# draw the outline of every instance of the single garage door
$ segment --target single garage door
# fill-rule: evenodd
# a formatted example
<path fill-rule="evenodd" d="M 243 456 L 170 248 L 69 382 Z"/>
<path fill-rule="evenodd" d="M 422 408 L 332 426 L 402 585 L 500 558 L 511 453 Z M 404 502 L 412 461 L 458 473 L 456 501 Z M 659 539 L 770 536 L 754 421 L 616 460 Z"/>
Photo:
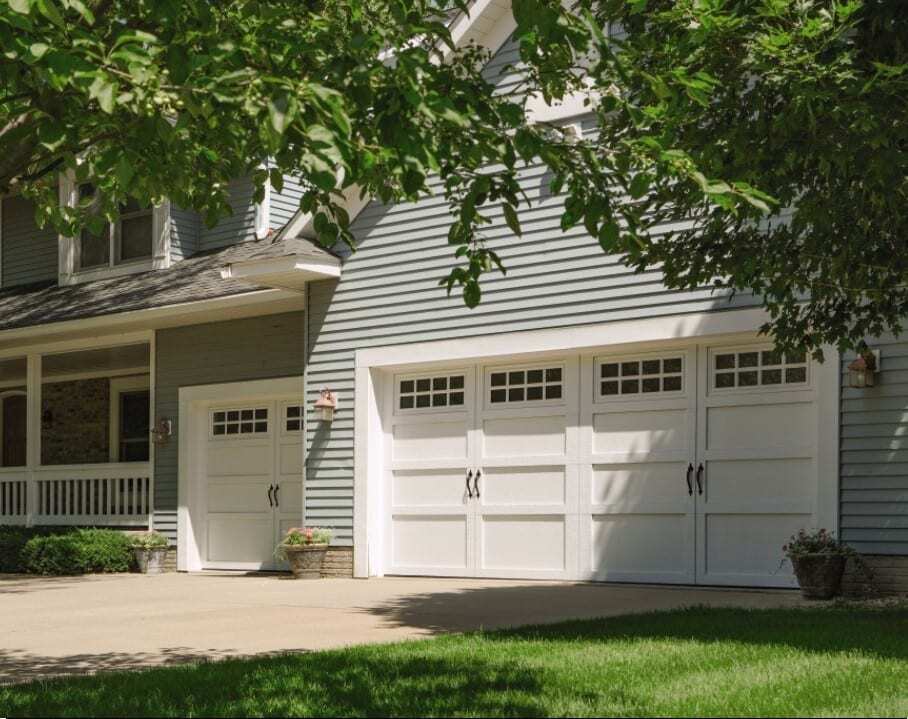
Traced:
<path fill-rule="evenodd" d="M 301 406 L 298 400 L 266 401 L 211 406 L 207 411 L 207 437 L 205 457 L 205 543 L 202 554 L 204 568 L 253 570 L 282 568 L 275 555 L 275 547 L 289 527 L 299 526 L 302 520 L 302 438 Z"/>
<path fill-rule="evenodd" d="M 790 569 L 779 566 L 781 544 L 794 530 L 813 524 L 817 493 L 816 470 L 817 419 L 810 364 L 803 355 L 784 356 L 765 344 L 738 346 L 691 345 L 637 353 L 589 353 L 526 361 L 484 363 L 394 373 L 383 414 L 386 433 L 386 565 L 388 573 L 491 577 L 511 577 L 770 586 L 791 586 Z"/>

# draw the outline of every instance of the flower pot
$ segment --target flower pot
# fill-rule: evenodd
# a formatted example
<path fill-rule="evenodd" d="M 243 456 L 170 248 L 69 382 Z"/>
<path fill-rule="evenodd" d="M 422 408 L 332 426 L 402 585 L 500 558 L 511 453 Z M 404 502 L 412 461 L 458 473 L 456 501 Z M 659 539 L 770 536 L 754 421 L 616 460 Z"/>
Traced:
<path fill-rule="evenodd" d="M 317 579 L 321 577 L 321 572 L 328 546 L 327 544 L 312 544 L 310 545 L 283 545 L 282 549 L 285 554 L 294 578 L 301 579 Z"/>
<path fill-rule="evenodd" d="M 811 599 L 830 599 L 839 594 L 846 563 L 845 556 L 838 554 L 830 554 L 818 553 L 795 556 L 791 558 L 792 563 L 803 597 Z"/>
<path fill-rule="evenodd" d="M 165 548 L 146 549 L 140 548 L 134 548 L 134 554 L 139 572 L 145 574 L 160 574 L 164 572 L 164 565 L 167 549 Z"/>

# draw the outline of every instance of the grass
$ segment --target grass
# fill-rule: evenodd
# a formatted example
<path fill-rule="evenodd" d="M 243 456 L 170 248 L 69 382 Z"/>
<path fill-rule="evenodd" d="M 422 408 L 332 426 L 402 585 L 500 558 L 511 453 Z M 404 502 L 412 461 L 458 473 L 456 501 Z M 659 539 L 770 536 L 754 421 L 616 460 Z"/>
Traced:
<path fill-rule="evenodd" d="M 355 715 L 378 716 L 602 716 L 758 716 L 827 715 L 908 716 L 908 608 L 875 608 L 844 607 L 777 610 L 693 609 L 493 632 L 448 636 L 430 640 L 246 660 L 236 660 L 45 681 L 0 688 L 0 716 L 338 716 Z"/>

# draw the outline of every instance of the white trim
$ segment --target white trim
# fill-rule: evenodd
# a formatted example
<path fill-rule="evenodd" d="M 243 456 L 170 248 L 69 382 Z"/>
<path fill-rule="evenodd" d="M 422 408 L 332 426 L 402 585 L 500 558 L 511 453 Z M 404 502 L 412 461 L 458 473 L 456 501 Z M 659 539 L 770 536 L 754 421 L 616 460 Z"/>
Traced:
<path fill-rule="evenodd" d="M 517 361 L 562 356 L 569 352 L 590 353 L 640 351 L 667 348 L 670 342 L 703 344 L 719 338 L 723 342 L 753 341 L 768 315 L 761 308 L 639 320 L 630 320 L 589 326 L 520 332 L 462 339 L 437 341 L 360 350 L 356 352 L 354 430 L 354 573 L 358 578 L 382 574 L 383 515 L 382 494 L 384 431 L 377 398 L 386 390 L 389 375 L 431 363 L 494 362 L 496 357 Z M 817 518 L 824 526 L 836 527 L 838 519 L 838 413 L 839 381 L 837 353 L 827 348 L 827 360 L 815 377 L 819 428 L 817 452 L 818 477 L 828 479 L 818 487 Z"/>
<path fill-rule="evenodd" d="M 284 399 L 290 397 L 304 397 L 304 380 L 302 376 L 183 387 L 179 388 L 178 439 L 178 459 L 177 568 L 181 571 L 199 571 L 202 567 L 201 548 L 202 544 L 200 532 L 204 530 L 204 520 L 193 521 L 193 517 L 201 511 L 201 498 L 198 490 L 200 465 L 197 448 L 206 446 L 201 443 L 192 443 L 200 438 L 207 438 L 207 410 L 212 404 Z"/>
<path fill-rule="evenodd" d="M 734 333 L 750 334 L 770 318 L 762 308 L 706 313 L 696 313 L 666 317 L 618 321 L 604 324 L 497 334 L 472 338 L 468 341 L 457 339 L 357 350 L 355 362 L 357 367 L 391 366 L 446 361 L 466 360 L 518 354 L 559 353 L 576 350 L 625 345 L 638 345 L 651 342 Z"/>
<path fill-rule="evenodd" d="M 221 270 L 221 278 L 226 279 L 236 279 L 258 285 L 263 285 L 295 292 L 303 292 L 308 281 L 339 278 L 341 274 L 341 264 L 339 259 L 332 257 L 320 259 L 300 254 L 260 260 L 253 260 L 230 263 Z"/>
<path fill-rule="evenodd" d="M 120 425 L 120 398 L 123 393 L 143 391 L 148 391 L 150 400 L 150 374 L 119 377 L 111 377 L 109 388 L 109 459 L 111 463 L 119 463 Z"/>
<path fill-rule="evenodd" d="M 263 199 L 260 203 L 255 203 L 255 214 L 254 225 L 256 238 L 260 240 L 264 239 L 270 234 L 271 198 L 271 184 L 269 176 L 264 185 L 264 194 Z"/>

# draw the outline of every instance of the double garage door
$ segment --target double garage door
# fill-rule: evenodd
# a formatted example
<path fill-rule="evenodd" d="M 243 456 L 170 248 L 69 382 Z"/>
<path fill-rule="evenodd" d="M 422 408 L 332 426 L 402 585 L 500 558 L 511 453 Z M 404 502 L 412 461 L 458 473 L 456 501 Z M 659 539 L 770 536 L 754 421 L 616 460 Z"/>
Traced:
<path fill-rule="evenodd" d="M 815 523 L 817 494 L 817 415 L 813 366 L 804 355 L 785 355 L 766 345 L 696 346 L 618 355 L 605 353 L 439 367 L 394 374 L 385 403 L 385 565 L 387 573 L 400 574 L 776 586 L 792 586 L 790 568 L 780 566 L 782 544 L 792 532 Z"/>

